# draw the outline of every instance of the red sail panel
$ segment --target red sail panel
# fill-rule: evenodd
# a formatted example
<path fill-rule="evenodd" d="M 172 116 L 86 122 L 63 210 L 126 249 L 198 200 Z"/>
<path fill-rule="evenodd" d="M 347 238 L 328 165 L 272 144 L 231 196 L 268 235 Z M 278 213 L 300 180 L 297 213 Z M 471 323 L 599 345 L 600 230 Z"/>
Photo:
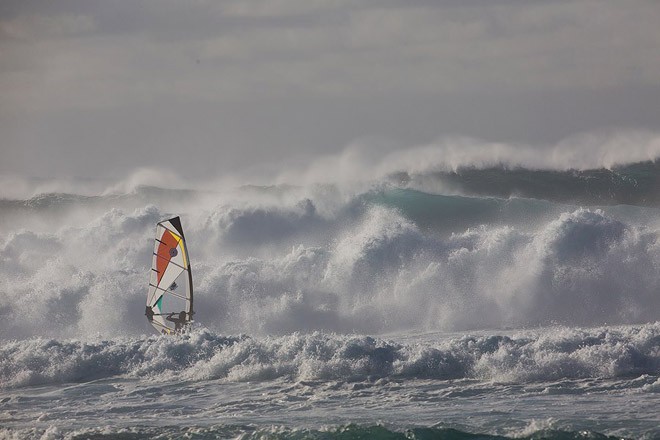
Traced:
<path fill-rule="evenodd" d="M 157 256 L 157 267 L 158 283 L 159 283 L 172 257 L 171 253 L 171 249 L 176 249 L 178 242 L 176 238 L 172 234 L 169 230 L 165 229 L 164 233 L 160 239 L 160 243 L 158 247 Z"/>

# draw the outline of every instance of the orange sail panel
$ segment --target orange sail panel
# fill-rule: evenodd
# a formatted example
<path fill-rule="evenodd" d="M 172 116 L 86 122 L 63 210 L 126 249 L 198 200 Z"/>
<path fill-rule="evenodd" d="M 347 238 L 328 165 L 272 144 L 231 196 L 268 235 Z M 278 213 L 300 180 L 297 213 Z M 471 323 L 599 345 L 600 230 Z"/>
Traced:
<path fill-rule="evenodd" d="M 158 276 L 158 282 L 159 284 L 171 259 L 173 257 L 178 253 L 177 248 L 179 242 L 169 230 L 165 229 L 160 239 L 157 252 L 156 268 Z"/>

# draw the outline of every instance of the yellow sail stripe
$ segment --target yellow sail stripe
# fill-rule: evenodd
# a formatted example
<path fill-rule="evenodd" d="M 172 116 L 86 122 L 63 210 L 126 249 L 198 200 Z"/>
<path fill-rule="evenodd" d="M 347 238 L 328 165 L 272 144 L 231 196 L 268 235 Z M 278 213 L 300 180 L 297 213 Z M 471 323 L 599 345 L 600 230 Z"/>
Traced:
<path fill-rule="evenodd" d="M 179 244 L 180 250 L 181 248 L 182 254 L 183 266 L 187 268 L 188 264 L 187 263 L 187 257 L 184 244 L 182 238 L 175 235 L 175 237 L 177 240 Z"/>
<path fill-rule="evenodd" d="M 171 230 L 167 228 L 166 228 L 177 241 L 178 244 L 182 251 L 182 253 L 183 265 L 186 269 L 188 265 L 187 262 L 187 258 L 184 245 L 182 241 L 182 238 Z"/>

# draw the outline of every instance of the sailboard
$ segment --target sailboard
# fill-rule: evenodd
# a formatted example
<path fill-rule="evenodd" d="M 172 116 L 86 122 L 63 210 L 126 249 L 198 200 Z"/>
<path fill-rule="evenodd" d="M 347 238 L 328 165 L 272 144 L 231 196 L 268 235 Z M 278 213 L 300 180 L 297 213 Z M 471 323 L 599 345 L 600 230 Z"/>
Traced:
<path fill-rule="evenodd" d="M 179 216 L 158 223 L 155 240 L 145 314 L 150 323 L 159 333 L 168 334 L 173 334 L 181 332 L 193 321 L 193 284 L 189 256 Z"/>

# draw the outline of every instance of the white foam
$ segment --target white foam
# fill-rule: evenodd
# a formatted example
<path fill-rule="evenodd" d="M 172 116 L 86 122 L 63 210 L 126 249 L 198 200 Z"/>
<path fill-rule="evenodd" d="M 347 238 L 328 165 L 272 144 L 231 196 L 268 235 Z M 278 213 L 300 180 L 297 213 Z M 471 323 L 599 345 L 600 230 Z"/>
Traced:
<path fill-rule="evenodd" d="M 239 337 L 229 338 L 201 329 L 184 336 L 117 339 L 108 341 L 65 341 L 34 339 L 5 343 L 0 349 L 0 387 L 11 388 L 42 384 L 69 382 L 83 382 L 106 377 L 122 376 L 147 378 L 154 377 L 159 381 L 184 380 L 266 381 L 281 378 L 297 381 L 313 380 L 336 381 L 374 380 L 374 378 L 431 379 L 443 380 L 469 378 L 502 382 L 528 382 L 583 378 L 610 378 L 660 374 L 660 359 L 657 342 L 660 337 L 660 322 L 639 326 L 609 327 L 590 329 L 550 328 L 540 332 L 525 332 L 510 336 L 470 336 L 409 344 L 362 336 L 339 335 L 316 332 L 275 337 L 253 338 Z M 653 384 L 643 390 L 653 392 Z"/>
<path fill-rule="evenodd" d="M 657 320 L 660 258 L 658 231 L 633 219 L 600 210 L 552 206 L 536 223 L 485 224 L 450 234 L 440 229 L 423 229 L 397 207 L 380 204 L 361 194 L 347 200 L 342 208 L 319 210 L 326 200 L 324 191 L 311 199 L 262 194 L 253 200 L 248 197 L 239 202 L 227 199 L 212 207 L 193 203 L 183 219 L 193 264 L 198 322 L 224 333 L 273 334 L 317 330 L 373 334 L 405 330 L 452 330 L 550 324 L 589 325 L 643 322 Z M 42 218 L 47 226 L 43 232 L 19 227 L 0 235 L 0 291 L 5 299 L 1 307 L 0 334 L 3 339 L 46 335 L 61 337 L 134 335 L 150 331 L 142 314 L 155 223 L 171 213 L 151 205 L 135 209 L 108 208 L 89 212 L 74 206 L 78 223 L 73 226 L 45 221 L 52 218 L 49 209 L 34 211 L 29 218 Z M 431 201 L 451 204 L 450 198 Z M 336 204 L 336 193 L 328 196 Z M 433 209 L 442 212 L 443 204 Z"/>

